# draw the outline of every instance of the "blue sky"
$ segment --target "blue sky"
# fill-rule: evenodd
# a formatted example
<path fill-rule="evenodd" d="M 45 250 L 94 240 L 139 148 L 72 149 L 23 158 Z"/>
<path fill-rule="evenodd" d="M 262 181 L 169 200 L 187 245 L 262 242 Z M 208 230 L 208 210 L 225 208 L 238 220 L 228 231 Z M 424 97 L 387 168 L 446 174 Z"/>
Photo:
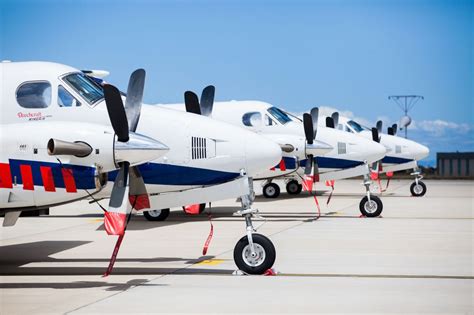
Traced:
<path fill-rule="evenodd" d="M 147 70 L 145 101 L 149 103 L 182 102 L 185 89 L 200 91 L 205 85 L 215 84 L 217 100 L 255 99 L 269 102 L 294 112 L 301 112 L 315 106 L 328 106 L 349 112 L 370 122 L 382 117 L 386 122 L 396 122 L 403 112 L 386 97 L 395 94 L 421 94 L 426 98 L 410 112 L 415 124 L 408 136 L 428 145 L 432 152 L 429 161 L 433 160 L 435 151 L 474 151 L 474 126 L 473 1 L 80 1 L 23 1 L 0 0 L 0 59 L 57 61 L 80 68 L 106 69 L 111 72 L 109 81 L 125 88 L 130 72 L 140 66 Z"/>

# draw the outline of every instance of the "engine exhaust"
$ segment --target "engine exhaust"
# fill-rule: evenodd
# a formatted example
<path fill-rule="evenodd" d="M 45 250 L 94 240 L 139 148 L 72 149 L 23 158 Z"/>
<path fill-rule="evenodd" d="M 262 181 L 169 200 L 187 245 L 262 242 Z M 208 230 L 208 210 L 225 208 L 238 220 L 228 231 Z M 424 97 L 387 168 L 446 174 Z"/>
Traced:
<path fill-rule="evenodd" d="M 51 138 L 48 142 L 47 146 L 47 150 L 49 155 L 73 155 L 77 157 L 85 157 L 89 155 L 94 149 L 88 144 L 84 142 L 69 142 Z"/>

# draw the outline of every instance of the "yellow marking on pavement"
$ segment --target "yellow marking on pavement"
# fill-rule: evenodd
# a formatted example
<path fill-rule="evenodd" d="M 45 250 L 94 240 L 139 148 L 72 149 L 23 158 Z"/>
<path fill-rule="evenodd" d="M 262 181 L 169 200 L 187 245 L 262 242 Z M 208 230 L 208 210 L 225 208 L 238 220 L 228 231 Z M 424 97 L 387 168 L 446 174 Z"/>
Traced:
<path fill-rule="evenodd" d="M 103 218 L 99 218 L 101 219 L 93 219 L 89 221 L 90 223 L 103 222 Z"/>
<path fill-rule="evenodd" d="M 221 263 L 225 261 L 222 259 L 211 259 L 207 260 L 204 260 L 200 262 L 197 263 L 197 265 L 209 265 L 213 266 L 221 264 Z"/>

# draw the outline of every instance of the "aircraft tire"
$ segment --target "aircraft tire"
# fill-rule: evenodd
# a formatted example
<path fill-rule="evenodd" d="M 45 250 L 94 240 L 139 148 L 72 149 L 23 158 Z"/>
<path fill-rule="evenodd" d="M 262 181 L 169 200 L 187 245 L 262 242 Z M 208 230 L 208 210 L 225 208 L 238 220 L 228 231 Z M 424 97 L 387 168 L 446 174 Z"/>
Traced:
<path fill-rule="evenodd" d="M 252 235 L 256 253 L 256 257 L 251 257 L 251 250 L 247 236 L 242 237 L 237 243 L 234 249 L 234 259 L 235 263 L 240 270 L 248 274 L 260 275 L 272 267 L 276 258 L 276 251 L 274 246 L 270 239 L 260 234 L 256 233 Z"/>
<path fill-rule="evenodd" d="M 165 221 L 169 215 L 170 213 L 170 209 L 168 208 L 166 209 L 152 210 L 148 211 L 144 211 L 143 213 L 145 217 L 148 221 Z"/>
<path fill-rule="evenodd" d="M 292 180 L 287 183 L 286 188 L 287 193 L 291 195 L 297 195 L 301 193 L 302 189 L 302 185 L 297 182 L 299 181 L 293 180 Z"/>
<path fill-rule="evenodd" d="M 418 181 L 418 186 L 415 181 L 411 184 L 410 189 L 411 194 L 415 197 L 419 197 L 424 196 L 427 190 L 427 188 L 425 184 L 421 181 Z"/>
<path fill-rule="evenodd" d="M 274 183 L 267 183 L 263 188 L 263 195 L 267 198 L 276 198 L 278 197 L 280 193 L 280 189 L 278 185 Z"/>
<path fill-rule="evenodd" d="M 374 195 L 370 195 L 370 203 L 367 196 L 363 197 L 359 205 L 360 212 L 366 217 L 379 217 L 382 212 L 383 208 L 383 204 L 380 198 Z"/>

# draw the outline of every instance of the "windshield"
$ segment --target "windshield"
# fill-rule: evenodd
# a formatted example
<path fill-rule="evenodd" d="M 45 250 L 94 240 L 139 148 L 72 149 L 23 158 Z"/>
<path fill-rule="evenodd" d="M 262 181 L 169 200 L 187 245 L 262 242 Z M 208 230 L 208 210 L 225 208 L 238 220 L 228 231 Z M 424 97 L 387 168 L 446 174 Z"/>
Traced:
<path fill-rule="evenodd" d="M 353 130 L 354 128 L 354 131 L 358 133 L 364 130 L 365 130 L 369 129 L 365 127 L 360 125 L 360 124 L 352 120 L 348 121 L 347 123 Z"/>
<path fill-rule="evenodd" d="M 81 73 L 74 73 L 64 77 L 63 80 L 77 92 L 81 96 L 90 104 L 93 104 L 104 98 L 102 87 L 92 80 L 87 76 Z"/>
<path fill-rule="evenodd" d="M 274 107 L 270 107 L 269 109 L 268 107 L 268 112 L 283 125 L 293 120 L 284 112 L 278 108 Z"/>

